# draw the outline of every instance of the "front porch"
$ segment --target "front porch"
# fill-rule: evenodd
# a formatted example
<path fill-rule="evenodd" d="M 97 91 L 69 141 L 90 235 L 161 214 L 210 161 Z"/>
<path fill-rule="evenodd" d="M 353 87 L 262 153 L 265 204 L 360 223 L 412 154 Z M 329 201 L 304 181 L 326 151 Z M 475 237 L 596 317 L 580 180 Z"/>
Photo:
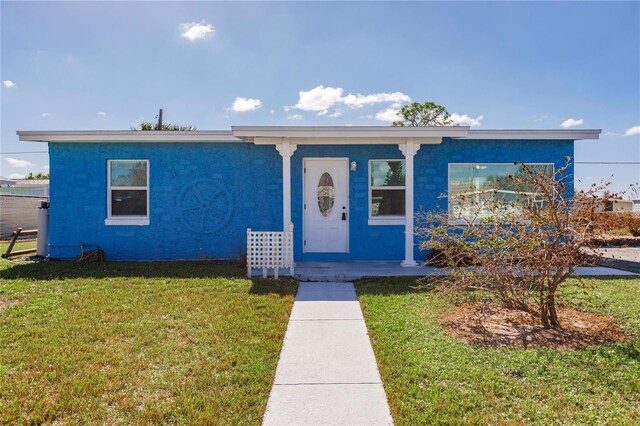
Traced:
<path fill-rule="evenodd" d="M 462 126 L 440 126 L 435 128 L 325 127 L 252 127 L 234 126 L 233 131 L 236 138 L 259 145 L 274 145 L 282 159 L 282 231 L 287 230 L 293 224 L 294 257 L 306 261 L 372 259 L 397 259 L 397 263 L 408 268 L 415 268 L 417 250 L 414 234 L 414 197 L 415 193 L 414 158 L 422 146 L 441 144 L 445 138 L 467 138 L 469 128 Z M 392 200 L 398 211 L 379 213 L 373 206 L 373 192 L 378 191 L 377 198 L 382 199 L 382 191 L 371 183 L 370 164 L 371 160 L 403 163 L 402 184 L 379 184 L 396 193 L 385 192 L 387 204 Z M 324 191 L 322 197 L 326 207 L 320 207 L 319 190 Z M 433 187 L 430 192 L 440 194 L 444 189 Z"/>

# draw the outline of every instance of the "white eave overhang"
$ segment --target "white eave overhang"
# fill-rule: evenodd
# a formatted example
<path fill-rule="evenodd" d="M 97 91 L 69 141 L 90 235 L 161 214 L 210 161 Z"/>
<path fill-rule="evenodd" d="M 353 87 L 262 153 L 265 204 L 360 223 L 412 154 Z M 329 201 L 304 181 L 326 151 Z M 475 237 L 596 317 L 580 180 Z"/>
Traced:
<path fill-rule="evenodd" d="M 408 138 L 412 138 L 415 143 L 426 144 L 436 144 L 441 143 L 444 137 L 460 138 L 468 134 L 469 127 L 463 126 L 417 127 L 367 126 L 232 126 L 232 132 L 237 138 L 257 144 L 277 144 L 285 140 L 291 143 L 299 145 L 309 144 L 318 145 L 359 144 L 391 144 L 406 143 Z"/>
<path fill-rule="evenodd" d="M 465 126 L 409 127 L 374 126 L 233 126 L 231 131 L 208 130 L 188 131 L 133 131 L 129 130 L 119 131 L 108 130 L 66 131 L 18 131 L 19 140 L 41 142 L 75 142 L 79 143 L 96 142 L 102 143 L 147 142 L 181 143 L 190 142 L 210 143 L 221 142 L 251 142 L 257 144 L 278 144 L 284 141 L 294 144 L 335 145 L 340 144 L 391 144 L 406 143 L 410 137 L 417 144 L 438 144 L 446 137 L 455 139 L 470 140 L 492 139 L 501 140 L 566 140 L 599 139 L 600 129 L 552 129 L 516 130 L 503 129 L 497 130 L 471 130 Z"/>
<path fill-rule="evenodd" d="M 571 140 L 598 139 L 601 133 L 601 129 L 508 129 L 497 129 L 495 130 L 470 130 L 466 136 L 460 139 L 466 139 L 479 140 L 486 139 L 517 140 Z"/>
<path fill-rule="evenodd" d="M 170 142 L 174 143 L 193 142 L 236 142 L 241 141 L 234 137 L 231 131 L 209 131 L 205 130 L 197 131 L 135 131 L 92 130 L 88 131 L 18 131 L 19 141 L 52 142 Z"/>

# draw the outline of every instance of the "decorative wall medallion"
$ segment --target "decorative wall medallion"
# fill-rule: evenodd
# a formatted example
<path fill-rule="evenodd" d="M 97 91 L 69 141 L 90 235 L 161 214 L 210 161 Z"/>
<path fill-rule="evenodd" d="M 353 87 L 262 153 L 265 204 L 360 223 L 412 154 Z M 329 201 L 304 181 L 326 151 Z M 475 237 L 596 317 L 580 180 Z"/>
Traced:
<path fill-rule="evenodd" d="M 233 209 L 232 199 L 228 190 L 221 182 L 209 179 L 203 179 L 191 183 L 182 193 L 178 201 L 178 210 L 180 213 L 182 221 L 188 229 L 198 233 L 205 234 L 217 231 L 224 227 L 230 219 Z"/>
<path fill-rule="evenodd" d="M 329 216 L 334 205 L 335 195 L 335 190 L 333 180 L 329 173 L 325 172 L 321 176 L 319 180 L 317 192 L 318 205 L 321 213 L 325 218 Z"/>

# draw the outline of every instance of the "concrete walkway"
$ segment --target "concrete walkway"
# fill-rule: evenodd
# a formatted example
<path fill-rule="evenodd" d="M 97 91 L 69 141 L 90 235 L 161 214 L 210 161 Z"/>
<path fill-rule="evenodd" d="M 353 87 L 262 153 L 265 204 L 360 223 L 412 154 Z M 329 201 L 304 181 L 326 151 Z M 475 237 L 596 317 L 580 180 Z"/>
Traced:
<path fill-rule="evenodd" d="M 640 247 L 628 247 L 622 248 L 615 247 L 611 248 L 602 248 L 598 251 L 605 259 L 602 265 L 616 268 L 618 269 L 636 273 L 640 273 Z"/>
<path fill-rule="evenodd" d="M 263 422 L 264 425 L 387 425 L 393 422 L 363 317 L 352 283 L 316 283 L 302 282 L 299 287 L 288 326 L 274 381 Z"/>

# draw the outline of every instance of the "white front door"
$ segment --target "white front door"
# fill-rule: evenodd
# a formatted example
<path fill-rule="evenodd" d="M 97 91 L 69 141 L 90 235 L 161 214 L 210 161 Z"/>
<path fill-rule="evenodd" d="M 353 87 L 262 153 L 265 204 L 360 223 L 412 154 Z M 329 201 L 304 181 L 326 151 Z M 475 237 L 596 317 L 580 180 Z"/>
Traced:
<path fill-rule="evenodd" d="M 349 217 L 348 196 L 348 158 L 304 158 L 304 214 L 303 218 L 304 236 L 303 252 L 328 253 L 348 253 L 348 222 Z"/>

